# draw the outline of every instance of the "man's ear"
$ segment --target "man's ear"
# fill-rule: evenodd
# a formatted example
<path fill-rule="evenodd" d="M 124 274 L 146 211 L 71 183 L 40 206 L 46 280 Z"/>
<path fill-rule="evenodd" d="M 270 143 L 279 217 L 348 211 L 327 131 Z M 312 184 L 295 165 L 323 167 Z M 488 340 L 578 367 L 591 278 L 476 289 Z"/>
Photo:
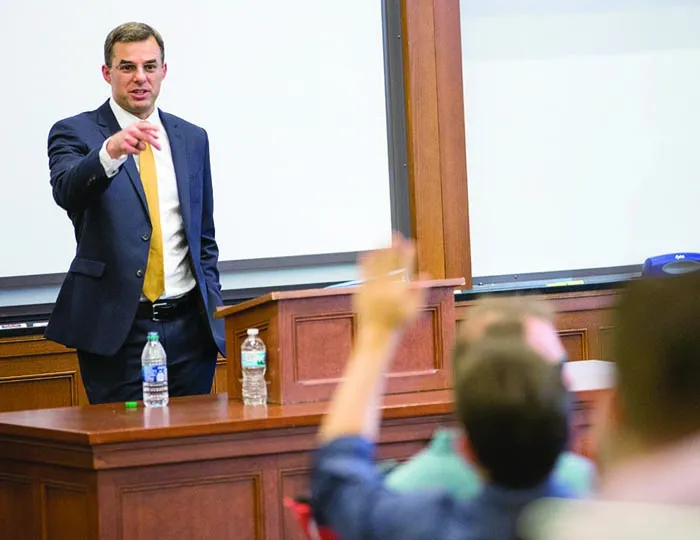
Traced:
<path fill-rule="evenodd" d="M 110 68 L 106 65 L 102 65 L 102 75 L 105 81 L 109 84 L 111 84 L 111 77 Z"/>
<path fill-rule="evenodd" d="M 476 464 L 477 462 L 475 453 L 469 439 L 468 435 L 462 430 L 460 430 L 454 441 L 455 447 L 455 451 L 463 458 L 468 462 L 472 464 Z"/>
<path fill-rule="evenodd" d="M 593 458 L 599 468 L 601 475 L 616 461 L 622 450 L 621 446 L 623 437 L 624 425 L 624 415 L 619 394 L 617 388 L 611 388 L 604 397 L 597 401 L 591 415 L 591 438 L 594 454 Z"/>
<path fill-rule="evenodd" d="M 461 429 L 459 434 L 456 438 L 454 443 L 455 445 L 455 451 L 467 462 L 468 462 L 482 479 L 487 479 L 488 475 L 486 471 L 479 462 L 476 454 L 467 433 L 462 430 Z"/>

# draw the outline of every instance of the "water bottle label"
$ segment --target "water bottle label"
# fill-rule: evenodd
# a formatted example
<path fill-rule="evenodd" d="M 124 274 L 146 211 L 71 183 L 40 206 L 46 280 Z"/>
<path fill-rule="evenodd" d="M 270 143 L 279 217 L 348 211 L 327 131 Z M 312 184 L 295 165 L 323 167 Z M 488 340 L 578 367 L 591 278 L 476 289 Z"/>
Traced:
<path fill-rule="evenodd" d="M 142 371 L 143 381 L 147 383 L 161 383 L 167 381 L 167 365 L 152 365 L 150 366 L 143 366 Z"/>
<path fill-rule="evenodd" d="M 246 368 L 265 367 L 265 351 L 243 351 L 241 354 L 242 367 Z"/>

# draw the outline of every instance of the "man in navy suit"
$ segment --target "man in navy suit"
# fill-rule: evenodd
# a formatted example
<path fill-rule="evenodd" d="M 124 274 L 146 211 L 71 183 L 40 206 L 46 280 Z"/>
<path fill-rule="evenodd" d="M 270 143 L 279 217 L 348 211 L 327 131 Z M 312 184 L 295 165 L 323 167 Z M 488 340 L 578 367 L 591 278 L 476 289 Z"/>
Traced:
<path fill-rule="evenodd" d="M 149 331 L 157 331 L 168 356 L 169 395 L 174 396 L 210 393 L 218 352 L 224 353 L 223 323 L 212 316 L 222 302 L 213 216 L 213 198 L 208 137 L 205 130 L 155 107 L 166 72 L 163 39 L 155 29 L 143 23 L 124 23 L 110 32 L 105 41 L 102 75 L 113 91 L 110 99 L 97 109 L 59 121 L 49 130 L 48 145 L 50 176 L 54 199 L 68 214 L 74 226 L 77 249 L 56 302 L 46 332 L 46 338 L 77 349 L 81 373 L 90 403 L 138 400 L 142 397 L 140 356 Z"/>

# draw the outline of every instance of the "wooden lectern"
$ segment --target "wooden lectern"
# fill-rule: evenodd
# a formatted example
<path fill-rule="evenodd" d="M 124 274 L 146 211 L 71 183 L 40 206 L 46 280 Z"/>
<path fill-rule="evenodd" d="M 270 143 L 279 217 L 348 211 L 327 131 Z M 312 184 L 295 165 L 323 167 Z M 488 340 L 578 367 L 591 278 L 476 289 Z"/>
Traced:
<path fill-rule="evenodd" d="M 227 388 L 230 399 L 241 400 L 241 366 L 240 349 L 248 328 L 257 328 L 267 348 L 267 364 L 268 402 L 278 404 L 306 403 L 329 400 L 336 384 L 341 376 L 352 347 L 356 324 L 352 306 L 353 287 L 271 293 L 233 306 L 221 308 L 215 316 L 225 319 L 225 327 L 227 354 Z M 445 389 L 450 387 L 451 375 L 451 349 L 455 334 L 454 289 L 464 284 L 464 280 L 460 278 L 423 282 L 427 289 L 426 304 L 420 317 L 407 331 L 400 345 L 387 382 L 386 394 L 392 394 Z"/>

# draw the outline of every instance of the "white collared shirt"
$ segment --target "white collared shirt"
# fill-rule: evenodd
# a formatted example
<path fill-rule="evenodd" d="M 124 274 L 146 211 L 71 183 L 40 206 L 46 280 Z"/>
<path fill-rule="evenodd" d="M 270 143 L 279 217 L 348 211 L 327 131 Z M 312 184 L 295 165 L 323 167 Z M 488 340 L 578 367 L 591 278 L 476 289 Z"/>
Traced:
<path fill-rule="evenodd" d="M 190 291 L 196 284 L 188 259 L 189 247 L 187 243 L 182 216 L 171 149 L 168 138 L 157 109 L 145 120 L 160 127 L 159 135 L 160 151 L 153 146 L 158 186 L 158 194 L 161 226 L 163 239 L 165 285 L 165 292 L 161 295 L 161 299 L 179 297 Z M 129 156 L 125 155 L 113 160 L 106 151 L 107 141 L 105 141 L 98 156 L 108 177 L 114 176 Z M 121 128 L 124 129 L 140 119 L 125 110 L 110 98 L 109 104 Z M 140 168 L 138 155 L 133 155 L 137 168 Z"/>

